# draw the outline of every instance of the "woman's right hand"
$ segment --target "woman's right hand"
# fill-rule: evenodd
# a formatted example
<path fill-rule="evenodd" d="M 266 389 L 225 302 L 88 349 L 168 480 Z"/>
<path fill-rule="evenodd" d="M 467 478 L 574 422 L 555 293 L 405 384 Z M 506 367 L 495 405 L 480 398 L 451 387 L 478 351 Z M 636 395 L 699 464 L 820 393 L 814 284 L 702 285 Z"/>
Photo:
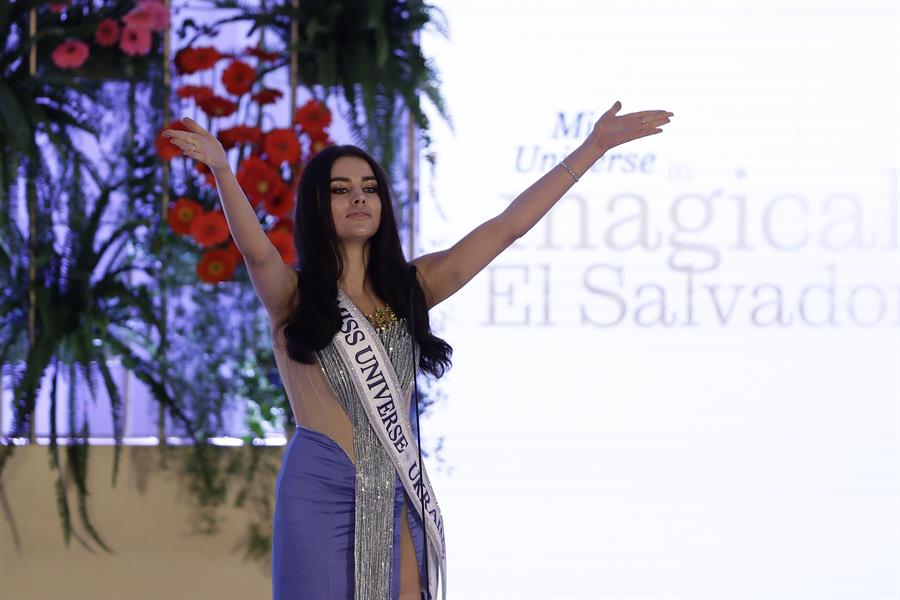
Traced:
<path fill-rule="evenodd" d="M 190 131 L 183 131 L 171 129 L 166 129 L 162 133 L 172 143 L 181 149 L 184 155 L 206 164 L 214 174 L 217 171 L 229 168 L 224 148 L 218 139 L 208 132 L 199 123 L 185 116 L 181 121 Z"/>

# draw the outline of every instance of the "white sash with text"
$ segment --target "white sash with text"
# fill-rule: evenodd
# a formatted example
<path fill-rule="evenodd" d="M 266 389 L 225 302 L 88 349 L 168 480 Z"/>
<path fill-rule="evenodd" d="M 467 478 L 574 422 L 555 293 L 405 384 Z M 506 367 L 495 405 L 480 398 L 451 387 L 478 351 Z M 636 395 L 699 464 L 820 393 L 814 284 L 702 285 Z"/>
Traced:
<path fill-rule="evenodd" d="M 343 362 L 352 376 L 352 381 L 370 422 L 391 459 L 402 483 L 425 524 L 428 542 L 424 550 L 429 553 L 429 565 L 439 564 L 442 595 L 442 599 L 446 600 L 446 556 L 443 521 L 437 501 L 424 466 L 419 464 L 417 446 L 411 435 L 411 427 L 404 407 L 409 407 L 409 396 L 403 396 L 398 376 L 374 328 L 343 290 L 339 289 L 338 302 L 342 323 L 333 341 Z M 437 598 L 438 574 L 436 569 L 429 569 L 429 591 L 432 598 Z M 421 515 L 423 499 L 426 515 Z"/>

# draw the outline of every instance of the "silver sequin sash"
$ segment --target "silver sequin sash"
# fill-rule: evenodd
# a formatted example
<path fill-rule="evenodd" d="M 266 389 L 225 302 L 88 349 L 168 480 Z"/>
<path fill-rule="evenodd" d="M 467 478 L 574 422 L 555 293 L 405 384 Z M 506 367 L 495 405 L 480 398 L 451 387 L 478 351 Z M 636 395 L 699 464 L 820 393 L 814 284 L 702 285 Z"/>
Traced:
<path fill-rule="evenodd" d="M 443 518 L 427 473 L 418 458 L 418 449 L 412 435 L 412 428 L 404 407 L 409 405 L 408 388 L 404 394 L 397 373 L 375 330 L 345 292 L 339 288 L 338 305 L 342 323 L 332 342 L 347 370 L 352 374 L 351 380 L 371 426 L 391 461 L 407 493 L 415 500 L 413 504 L 423 520 L 428 540 L 426 547 L 429 557 L 429 564 L 434 564 L 440 568 L 428 571 L 428 585 L 431 596 L 436 598 L 439 578 L 442 583 L 442 598 L 446 600 L 446 559 Z"/>
<path fill-rule="evenodd" d="M 354 598 L 360 600 L 383 600 L 390 597 L 391 571 L 392 567 L 396 470 L 372 426 L 355 390 L 352 374 L 345 366 L 333 342 L 316 352 L 318 361 L 327 380 L 350 419 L 353 427 L 353 444 L 355 455 L 355 533 L 353 544 L 355 583 Z M 405 392 L 411 388 L 418 357 L 418 349 L 407 330 L 405 319 L 400 319 L 378 333 L 383 346 L 387 351 Z"/>

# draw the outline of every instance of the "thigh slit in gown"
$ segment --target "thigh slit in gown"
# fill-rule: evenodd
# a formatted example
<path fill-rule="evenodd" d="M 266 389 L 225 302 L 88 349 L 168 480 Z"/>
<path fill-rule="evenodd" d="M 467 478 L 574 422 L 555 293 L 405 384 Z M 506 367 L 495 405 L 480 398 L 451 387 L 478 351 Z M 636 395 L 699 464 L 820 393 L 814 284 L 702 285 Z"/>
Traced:
<path fill-rule="evenodd" d="M 367 446 L 360 441 L 361 434 L 373 435 L 371 428 L 349 402 L 347 390 L 336 383 L 329 369 L 334 370 L 333 356 L 320 355 L 317 364 L 308 365 L 291 360 L 287 355 L 282 331 L 273 332 L 273 348 L 280 375 L 299 426 L 286 447 L 277 480 L 272 545 L 272 580 L 273 600 L 354 600 L 355 572 L 356 523 L 368 514 L 365 509 L 356 515 L 357 451 L 366 452 Z M 395 471 L 393 475 L 393 521 L 391 547 L 385 555 L 390 562 L 388 600 L 422 600 L 424 573 L 424 533 L 421 519 Z M 386 349 L 391 353 L 397 344 L 382 334 Z M 398 369 L 402 384 L 411 381 L 411 372 L 405 379 Z M 386 466 L 380 464 L 381 473 L 385 473 Z M 367 426 L 369 431 L 356 431 Z"/>

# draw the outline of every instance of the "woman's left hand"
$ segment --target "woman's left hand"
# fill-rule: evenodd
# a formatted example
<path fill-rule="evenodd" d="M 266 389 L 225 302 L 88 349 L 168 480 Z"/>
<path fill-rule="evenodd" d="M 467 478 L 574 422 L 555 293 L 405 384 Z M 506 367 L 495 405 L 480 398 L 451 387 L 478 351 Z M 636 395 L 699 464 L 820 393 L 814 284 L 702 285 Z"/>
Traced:
<path fill-rule="evenodd" d="M 674 113 L 661 110 L 653 110 L 631 113 L 617 116 L 616 114 L 621 108 L 621 102 L 617 102 L 596 122 L 588 138 L 589 143 L 593 145 L 602 153 L 611 148 L 639 138 L 657 134 L 662 132 L 661 126 L 669 122 Z"/>

